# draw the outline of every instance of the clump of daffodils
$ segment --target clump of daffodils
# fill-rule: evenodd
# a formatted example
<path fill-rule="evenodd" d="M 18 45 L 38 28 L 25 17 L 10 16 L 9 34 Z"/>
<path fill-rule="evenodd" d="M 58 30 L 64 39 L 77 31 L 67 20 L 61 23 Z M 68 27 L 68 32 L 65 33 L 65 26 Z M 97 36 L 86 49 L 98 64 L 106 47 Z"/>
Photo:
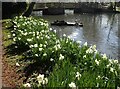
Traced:
<path fill-rule="evenodd" d="M 97 53 L 96 46 L 97 45 L 92 45 L 94 46 L 90 46 L 86 51 L 87 55 L 89 53 L 95 53 L 93 52 Z"/>

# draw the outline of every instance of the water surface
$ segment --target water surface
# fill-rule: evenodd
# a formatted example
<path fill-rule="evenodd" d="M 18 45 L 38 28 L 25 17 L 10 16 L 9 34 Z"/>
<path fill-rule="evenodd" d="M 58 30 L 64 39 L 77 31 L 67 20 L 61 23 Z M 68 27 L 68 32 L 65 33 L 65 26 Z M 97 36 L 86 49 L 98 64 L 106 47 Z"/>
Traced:
<path fill-rule="evenodd" d="M 78 22 L 82 22 L 84 26 L 83 27 L 69 26 L 50 26 L 55 30 L 57 30 L 57 33 L 59 37 L 62 37 L 64 33 L 65 34 L 76 41 L 82 41 L 82 45 L 84 42 L 88 42 L 88 45 L 92 45 L 96 44 L 98 50 L 102 53 L 106 53 L 108 57 L 116 59 L 120 59 L 120 58 L 119 54 L 118 49 L 120 49 L 120 46 L 118 44 L 118 39 L 120 39 L 120 37 L 118 35 L 118 14 L 112 14 L 108 13 L 110 14 L 75 14 L 59 15 L 49 15 L 39 16 L 49 21 L 49 23 L 54 21 L 55 20 L 63 20 L 71 22 L 74 22 L 76 19 Z"/>

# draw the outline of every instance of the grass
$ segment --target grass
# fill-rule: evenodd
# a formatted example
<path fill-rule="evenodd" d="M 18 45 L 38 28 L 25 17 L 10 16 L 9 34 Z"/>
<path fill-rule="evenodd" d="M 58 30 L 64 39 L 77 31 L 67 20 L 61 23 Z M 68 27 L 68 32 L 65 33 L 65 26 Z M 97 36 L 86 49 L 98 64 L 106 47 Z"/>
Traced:
<path fill-rule="evenodd" d="M 9 63 L 8 63 L 10 66 L 16 66 L 16 64 L 20 60 L 24 58 L 23 56 L 21 53 L 20 55 L 15 55 L 14 49 L 12 48 L 12 43 L 13 41 L 12 41 L 13 40 L 8 38 L 8 35 L 10 35 L 11 34 L 11 30 L 10 29 L 6 29 L 5 25 L 6 26 L 8 27 L 11 26 L 11 24 L 7 24 L 5 23 L 6 21 L 10 21 L 10 19 L 8 19 L 3 21 L 4 22 L 3 24 L 2 35 L 4 36 L 2 37 L 3 53 L 4 55 L 3 56 L 4 56 L 4 59 L 2 59 Z M 10 51 L 12 51 L 10 52 Z M 11 53 L 11 52 L 13 52 Z"/>

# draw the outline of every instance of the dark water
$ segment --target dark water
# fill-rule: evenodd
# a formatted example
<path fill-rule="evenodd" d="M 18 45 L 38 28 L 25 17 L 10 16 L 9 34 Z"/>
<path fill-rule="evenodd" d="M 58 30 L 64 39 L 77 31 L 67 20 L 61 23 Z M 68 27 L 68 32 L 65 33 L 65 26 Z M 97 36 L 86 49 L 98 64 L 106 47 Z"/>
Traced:
<path fill-rule="evenodd" d="M 88 45 L 92 45 L 96 44 L 98 50 L 102 53 L 106 53 L 108 57 L 116 59 L 120 59 L 119 51 L 120 47 L 118 41 L 120 38 L 118 35 L 119 31 L 118 30 L 118 14 L 112 14 L 108 13 L 110 14 L 77 14 L 61 15 L 52 15 L 54 16 L 50 15 L 43 16 L 41 17 L 51 22 L 55 20 L 63 20 L 71 22 L 73 22 L 77 19 L 78 22 L 82 22 L 84 26 L 83 27 L 69 26 L 50 26 L 55 30 L 57 30 L 57 34 L 61 37 L 65 34 L 76 41 L 82 41 L 82 45 L 84 42 L 88 42 Z"/>

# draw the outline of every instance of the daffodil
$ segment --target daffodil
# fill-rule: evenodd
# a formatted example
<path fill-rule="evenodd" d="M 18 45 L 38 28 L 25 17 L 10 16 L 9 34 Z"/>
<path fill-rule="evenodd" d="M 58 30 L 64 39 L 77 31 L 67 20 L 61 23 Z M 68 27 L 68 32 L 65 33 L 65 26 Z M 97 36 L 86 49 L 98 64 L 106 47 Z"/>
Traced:
<path fill-rule="evenodd" d="M 99 62 L 96 58 L 95 62 L 98 66 L 99 64 Z"/>
<path fill-rule="evenodd" d="M 54 61 L 54 59 L 52 58 L 50 58 L 50 61 Z"/>
<path fill-rule="evenodd" d="M 74 88 L 76 87 L 76 84 L 73 82 L 72 81 L 69 85 L 69 87 Z"/>
<path fill-rule="evenodd" d="M 86 55 L 84 55 L 83 58 L 86 58 Z"/>
<path fill-rule="evenodd" d="M 38 47 L 38 44 L 34 44 L 34 47 Z"/>
<path fill-rule="evenodd" d="M 66 34 L 63 34 L 64 37 L 66 37 Z"/>
<path fill-rule="evenodd" d="M 106 54 L 103 54 L 102 57 L 103 59 L 107 59 L 107 58 Z"/>
<path fill-rule="evenodd" d="M 79 44 L 83 43 L 80 41 L 79 41 L 75 41 Z"/>
<path fill-rule="evenodd" d="M 44 48 L 39 48 L 39 51 L 42 51 L 43 49 Z"/>
<path fill-rule="evenodd" d="M 85 41 L 84 46 L 87 46 L 87 42 L 86 43 Z"/>
<path fill-rule="evenodd" d="M 78 71 L 76 74 L 76 78 L 79 80 L 81 76 L 81 75 Z"/>
<path fill-rule="evenodd" d="M 31 84 L 29 83 L 27 83 L 22 85 L 25 87 L 31 87 Z"/>
<path fill-rule="evenodd" d="M 44 74 L 40 74 L 37 76 L 37 80 L 39 84 L 40 86 L 44 78 Z"/>
<path fill-rule="evenodd" d="M 114 68 L 110 67 L 110 71 L 113 72 L 114 72 Z"/>
<path fill-rule="evenodd" d="M 61 53 L 59 59 L 59 60 L 63 60 L 64 58 L 64 57 Z"/>
<path fill-rule="evenodd" d="M 43 56 L 47 56 L 46 52 L 45 54 L 44 52 Z"/>

